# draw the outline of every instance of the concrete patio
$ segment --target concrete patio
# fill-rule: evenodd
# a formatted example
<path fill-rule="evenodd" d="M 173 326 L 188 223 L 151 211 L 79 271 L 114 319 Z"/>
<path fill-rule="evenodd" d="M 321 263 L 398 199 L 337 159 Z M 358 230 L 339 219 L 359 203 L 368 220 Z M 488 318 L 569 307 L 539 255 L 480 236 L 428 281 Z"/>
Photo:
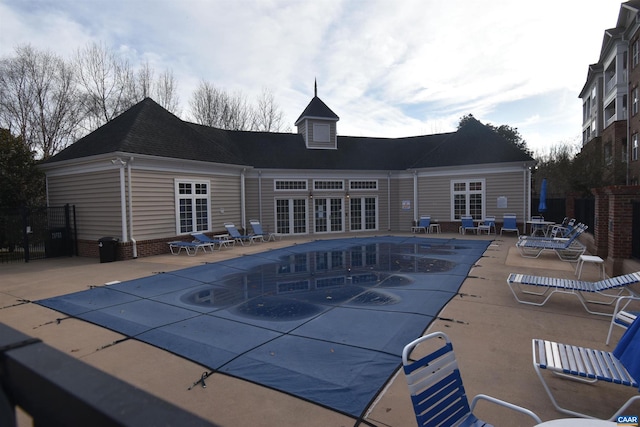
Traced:
<path fill-rule="evenodd" d="M 348 426 L 361 425 L 386 426 L 413 426 L 415 421 L 403 373 L 396 374 L 362 421 L 357 420 L 285 394 L 221 374 L 214 374 L 208 378 L 206 389 L 199 386 L 188 389 L 208 369 L 167 352 L 135 340 L 118 341 L 124 336 L 80 320 L 65 318 L 62 314 L 28 302 L 79 291 L 113 281 L 123 281 L 228 258 L 308 241 L 309 239 L 284 239 L 280 241 L 242 246 L 193 257 L 166 255 L 102 264 L 96 259 L 73 257 L 0 265 L 0 322 L 31 336 L 39 338 L 52 347 L 221 426 Z M 563 278 L 575 278 L 575 264 L 563 262 L 552 252 L 541 255 L 538 259 L 522 259 L 515 246 L 516 237 L 440 234 L 445 238 L 494 240 L 484 255 L 471 270 L 457 297 L 450 301 L 427 331 L 445 331 L 451 338 L 458 358 L 468 395 L 488 394 L 531 409 L 544 421 L 567 417 L 554 409 L 532 367 L 531 338 L 540 338 L 604 349 L 610 318 L 588 314 L 574 296 L 556 295 L 543 308 L 517 304 L 505 282 L 510 272 L 528 273 Z M 548 382 L 563 402 L 576 409 L 606 419 L 625 401 L 639 390 L 606 384 L 588 385 L 552 378 Z M 484 403 L 476 411 L 480 417 L 498 426 L 532 425 L 529 419 Z M 598 271 L 593 265 L 585 265 L 581 279 L 598 280 Z M 19 426 L 32 425 L 28 415 L 19 412 Z M 615 328 L 612 349 L 622 333 L 621 328 Z M 640 413 L 640 404 L 636 403 L 627 413 L 636 415 Z"/>

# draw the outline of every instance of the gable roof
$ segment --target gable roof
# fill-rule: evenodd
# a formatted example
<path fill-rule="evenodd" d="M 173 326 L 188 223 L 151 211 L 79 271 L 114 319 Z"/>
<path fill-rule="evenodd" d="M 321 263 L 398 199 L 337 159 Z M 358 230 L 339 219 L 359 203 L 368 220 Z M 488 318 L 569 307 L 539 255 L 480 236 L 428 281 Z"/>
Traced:
<path fill-rule="evenodd" d="M 312 99 L 298 119 L 295 121 L 294 125 L 296 126 L 305 118 L 317 118 L 326 119 L 334 121 L 338 121 L 339 117 L 316 95 Z"/>
<path fill-rule="evenodd" d="M 124 113 L 47 160 L 46 164 L 117 152 L 238 165 L 269 169 L 373 170 L 403 170 L 419 168 L 511 162 L 534 162 L 529 155 L 491 129 L 474 119 L 467 120 L 462 128 L 450 133 L 399 138 L 381 138 L 338 136 L 338 148 L 334 150 L 307 149 L 302 134 L 225 130 L 183 121 L 163 108 L 148 97 Z M 309 105 L 320 105 L 313 100 Z"/>

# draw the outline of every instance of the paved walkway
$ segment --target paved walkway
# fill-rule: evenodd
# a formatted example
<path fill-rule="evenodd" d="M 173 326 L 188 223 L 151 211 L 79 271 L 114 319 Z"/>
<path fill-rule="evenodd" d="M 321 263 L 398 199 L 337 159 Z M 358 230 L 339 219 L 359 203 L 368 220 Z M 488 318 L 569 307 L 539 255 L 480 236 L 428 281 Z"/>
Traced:
<path fill-rule="evenodd" d="M 207 388 L 197 387 L 187 390 L 208 369 L 133 339 L 114 344 L 123 336 L 106 329 L 73 319 L 56 320 L 63 317 L 60 313 L 27 302 L 78 291 L 116 280 L 123 281 L 200 264 L 306 241 L 286 240 L 235 248 L 194 257 L 165 255 L 101 264 L 95 258 L 60 258 L 25 263 L 0 265 L 0 322 L 42 340 L 53 347 L 222 426 L 353 426 L 356 422 L 351 418 L 287 395 L 217 373 L 207 379 Z M 510 271 L 568 278 L 574 278 L 574 264 L 562 262 L 552 252 L 537 259 L 524 259 L 516 252 L 515 237 L 442 234 L 437 237 L 494 240 L 462 285 L 459 296 L 452 300 L 429 329 L 445 331 L 453 341 L 468 395 L 487 394 L 530 408 L 544 420 L 566 417 L 554 409 L 533 369 L 531 359 L 531 338 L 543 338 L 603 349 L 609 323 L 607 318 L 587 314 L 574 296 L 556 295 L 542 308 L 517 304 L 505 283 Z M 609 417 L 622 402 L 638 391 L 604 384 L 590 386 L 552 378 L 550 384 L 571 406 L 599 417 Z M 403 374 L 394 378 L 366 416 L 365 422 L 371 425 L 404 427 L 416 425 Z M 485 403 L 478 406 L 477 414 L 498 426 L 532 425 L 529 420 Z M 584 280 L 597 280 L 599 271 L 588 264 L 581 275 Z M 31 425 L 27 415 L 19 414 L 19 426 Z M 640 414 L 640 403 L 629 408 L 629 414 Z M 613 343 L 620 337 L 622 330 L 616 327 Z"/>

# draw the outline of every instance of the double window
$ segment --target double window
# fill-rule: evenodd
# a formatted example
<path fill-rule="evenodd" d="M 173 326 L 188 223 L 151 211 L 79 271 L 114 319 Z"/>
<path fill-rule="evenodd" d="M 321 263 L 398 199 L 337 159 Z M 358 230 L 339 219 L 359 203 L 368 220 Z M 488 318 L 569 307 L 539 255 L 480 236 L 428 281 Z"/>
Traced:
<path fill-rule="evenodd" d="M 209 181 L 195 181 L 175 180 L 176 215 L 177 221 L 176 228 L 177 234 L 184 234 L 209 230 L 210 217 L 209 210 L 210 202 L 209 185 Z"/>
<path fill-rule="evenodd" d="M 473 180 L 456 180 L 451 182 L 452 202 L 452 220 L 459 220 L 462 216 L 469 215 L 476 219 L 482 219 L 483 217 L 485 198 L 485 181 L 482 179 L 477 179 Z"/>

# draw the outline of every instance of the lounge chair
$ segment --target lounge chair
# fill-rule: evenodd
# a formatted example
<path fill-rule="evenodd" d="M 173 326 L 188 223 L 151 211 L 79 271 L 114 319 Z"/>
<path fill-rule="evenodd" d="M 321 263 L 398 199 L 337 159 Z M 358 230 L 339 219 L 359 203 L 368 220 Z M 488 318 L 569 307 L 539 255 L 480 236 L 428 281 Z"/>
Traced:
<path fill-rule="evenodd" d="M 262 236 L 262 242 L 267 241 L 267 242 L 272 240 L 275 241 L 277 236 L 273 233 L 266 233 L 264 232 L 262 227 L 260 221 L 256 220 L 249 220 L 250 224 L 252 228 L 254 235 L 261 236 Z"/>
<path fill-rule="evenodd" d="M 429 231 L 430 227 L 431 217 L 429 216 L 421 216 L 417 224 L 411 228 L 412 233 L 418 233 L 422 231 L 422 232 L 426 233 Z"/>
<path fill-rule="evenodd" d="M 630 285 L 640 282 L 640 271 L 637 272 L 606 279 L 595 282 L 571 279 L 564 279 L 512 273 L 507 277 L 507 283 L 518 303 L 540 306 L 545 304 L 553 294 L 558 293 L 571 294 L 576 296 L 587 311 L 592 314 L 612 316 L 612 312 L 607 312 L 592 311 L 587 304 L 612 305 L 625 291 L 632 296 L 640 296 L 630 288 Z M 516 288 L 522 293 L 546 298 L 542 302 L 536 302 L 519 298 Z M 584 298 L 587 293 L 596 294 L 604 297 L 609 301 L 599 300 L 591 300 Z M 523 287 L 537 288 L 542 291 L 527 290 Z"/>
<path fill-rule="evenodd" d="M 487 232 L 487 235 L 491 234 L 491 230 L 493 229 L 493 234 L 496 234 L 495 216 L 486 216 L 482 222 L 478 225 L 477 229 L 477 233 L 481 235 L 481 232 Z"/>
<path fill-rule="evenodd" d="M 233 223 L 225 223 L 224 225 L 227 230 L 229 234 L 235 241 L 240 243 L 244 246 L 245 242 L 249 242 L 251 245 L 255 240 L 262 239 L 262 236 L 254 235 L 244 235 L 240 233 Z"/>
<path fill-rule="evenodd" d="M 210 247 L 208 244 L 204 244 L 191 242 L 177 241 L 168 242 L 170 250 L 173 255 L 179 255 L 182 250 L 184 250 L 188 256 L 196 256 L 198 249 L 200 249 L 204 252 L 206 252 L 206 247 Z"/>
<path fill-rule="evenodd" d="M 519 236 L 519 240 L 557 241 L 566 241 L 566 239 L 571 239 L 575 234 L 579 235 L 588 229 L 588 226 L 582 223 L 570 227 L 566 227 L 558 225 L 554 225 L 550 231 L 548 236 L 533 236 L 525 235 Z"/>
<path fill-rule="evenodd" d="M 504 231 L 512 232 L 516 232 L 519 237 L 519 230 L 517 226 L 517 219 L 516 214 L 504 214 L 503 217 L 503 225 L 501 228 L 501 235 L 502 235 Z"/>
<path fill-rule="evenodd" d="M 572 262 L 577 261 L 586 251 L 586 247 L 576 239 L 588 227 L 584 226 L 570 236 L 567 240 L 563 238 L 537 238 L 533 237 L 524 239 L 520 239 L 516 242 L 516 246 L 519 250 L 522 256 L 528 258 L 538 258 L 543 251 L 548 250 L 554 251 L 561 260 Z"/>
<path fill-rule="evenodd" d="M 474 397 L 470 406 L 467 398 L 453 348 L 448 336 L 441 332 L 435 332 L 412 341 L 404 347 L 402 357 L 404 372 L 406 376 L 417 421 L 419 426 L 480 426 L 485 424 L 476 418 L 473 411 L 478 400 L 483 399 L 519 412 L 532 418 L 537 424 L 541 422 L 537 415 L 528 409 L 485 395 L 479 394 Z M 438 349 L 432 353 L 415 361 L 409 359 L 410 354 L 419 344 L 432 339 L 433 345 L 438 345 Z M 438 338 L 444 338 L 444 346 L 442 342 Z"/>
<path fill-rule="evenodd" d="M 609 345 L 614 325 L 626 329 L 640 316 L 640 311 L 634 310 L 631 304 L 635 302 L 640 302 L 640 298 L 631 296 L 619 297 L 616 303 L 610 324 L 610 326 L 606 340 L 606 345 Z"/>
<path fill-rule="evenodd" d="M 223 246 L 227 247 L 230 245 L 235 246 L 235 239 L 229 238 L 219 238 L 213 239 L 203 233 L 190 233 L 194 239 L 194 243 L 198 243 L 202 244 L 209 245 L 212 251 L 214 250 L 217 244 L 219 249 L 222 249 Z"/>
<path fill-rule="evenodd" d="M 472 217 L 470 216 L 461 216 L 461 225 L 459 228 L 459 232 L 462 234 L 466 234 L 467 229 L 468 230 L 472 231 L 477 234 L 478 229 L 476 225 L 475 225 Z"/>
<path fill-rule="evenodd" d="M 636 320 L 626 331 L 613 352 L 604 351 L 537 339 L 532 339 L 533 366 L 555 408 L 559 411 L 575 417 L 594 418 L 594 417 L 562 407 L 558 404 L 542 374 L 542 370 L 548 370 L 559 376 L 590 384 L 599 381 L 604 381 L 624 386 L 638 388 L 640 380 L 640 321 Z M 640 394 L 631 397 L 611 416 L 610 421 L 616 420 L 618 416 L 622 415 L 633 402 L 640 399 Z M 576 395 L 571 395 L 567 400 L 576 399 Z"/>

